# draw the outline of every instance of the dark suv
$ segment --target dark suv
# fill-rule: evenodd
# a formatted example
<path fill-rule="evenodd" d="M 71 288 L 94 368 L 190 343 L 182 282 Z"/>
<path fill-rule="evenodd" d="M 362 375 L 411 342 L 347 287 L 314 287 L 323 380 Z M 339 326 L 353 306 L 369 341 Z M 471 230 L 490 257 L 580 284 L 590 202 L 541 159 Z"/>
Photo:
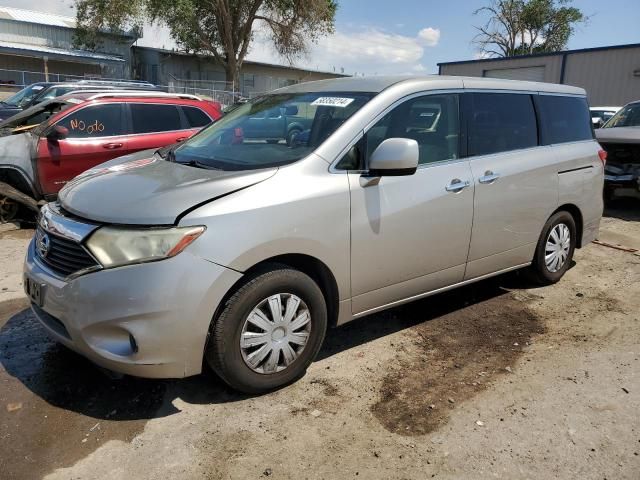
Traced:
<path fill-rule="evenodd" d="M 51 82 L 40 82 L 29 85 L 12 96 L 0 102 L 0 121 L 7 119 L 25 109 L 42 102 L 71 92 L 85 90 L 129 90 L 160 91 L 160 88 L 148 82 L 128 81 L 113 81 L 81 80 L 81 81 L 61 83 Z"/>

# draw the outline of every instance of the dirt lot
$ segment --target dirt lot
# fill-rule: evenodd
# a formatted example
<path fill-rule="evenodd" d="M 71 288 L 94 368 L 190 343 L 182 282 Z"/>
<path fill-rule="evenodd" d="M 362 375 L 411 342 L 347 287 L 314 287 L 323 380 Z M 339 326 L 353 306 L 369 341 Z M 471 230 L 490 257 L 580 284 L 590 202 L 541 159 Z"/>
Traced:
<path fill-rule="evenodd" d="M 319 358 L 300 382 L 272 394 L 251 398 L 232 393 L 210 374 L 180 381 L 112 380 L 82 358 L 51 342 L 31 315 L 21 291 L 21 261 L 31 231 L 1 233 L 0 239 L 0 478 L 96 479 L 101 478 L 329 479 L 520 478 L 640 479 L 640 255 L 593 244 L 577 252 L 574 266 L 557 286 L 531 290 L 518 275 L 504 276 L 376 315 L 331 331 Z M 601 241 L 640 248 L 640 204 L 629 202 L 608 211 L 602 225 Z"/>

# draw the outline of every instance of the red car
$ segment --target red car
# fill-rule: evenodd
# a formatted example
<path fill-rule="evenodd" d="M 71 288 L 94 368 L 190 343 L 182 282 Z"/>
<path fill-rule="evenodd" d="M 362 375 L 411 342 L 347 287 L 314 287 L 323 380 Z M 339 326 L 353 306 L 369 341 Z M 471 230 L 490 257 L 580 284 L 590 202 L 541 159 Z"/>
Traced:
<path fill-rule="evenodd" d="M 0 222 L 10 221 L 17 215 L 21 203 L 37 210 L 38 201 L 54 199 L 64 184 L 87 169 L 111 159 L 138 151 L 162 147 L 185 140 L 205 126 L 221 117 L 221 108 L 217 102 L 204 101 L 195 96 L 152 92 L 105 92 L 71 94 L 48 101 L 26 110 L 0 124 L 0 172 Z"/>

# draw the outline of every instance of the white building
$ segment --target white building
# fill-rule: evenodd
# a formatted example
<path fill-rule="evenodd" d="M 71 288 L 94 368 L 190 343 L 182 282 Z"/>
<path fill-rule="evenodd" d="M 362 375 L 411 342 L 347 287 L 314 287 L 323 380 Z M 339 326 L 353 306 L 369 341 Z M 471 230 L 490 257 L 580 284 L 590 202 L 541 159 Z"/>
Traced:
<path fill-rule="evenodd" d="M 10 84 L 23 85 L 38 81 L 53 81 L 64 80 L 64 76 L 115 78 L 128 78 L 130 74 L 131 47 L 137 38 L 132 32 L 119 35 L 103 34 L 101 45 L 96 52 L 74 48 L 73 43 L 76 23 L 74 18 L 64 16 L 5 7 L 0 7 L 0 84 Z"/>

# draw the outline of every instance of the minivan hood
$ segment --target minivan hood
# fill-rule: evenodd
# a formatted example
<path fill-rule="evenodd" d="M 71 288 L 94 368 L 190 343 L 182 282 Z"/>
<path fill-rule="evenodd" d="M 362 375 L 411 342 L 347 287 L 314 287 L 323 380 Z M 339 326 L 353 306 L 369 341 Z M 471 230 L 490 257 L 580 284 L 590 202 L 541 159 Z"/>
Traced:
<path fill-rule="evenodd" d="M 595 130 L 597 139 L 599 142 L 612 143 L 640 143 L 640 127 L 614 127 L 610 128 L 603 128 Z"/>
<path fill-rule="evenodd" d="M 71 181 L 59 193 L 58 200 L 63 208 L 73 214 L 92 221 L 114 224 L 141 225 L 164 225 L 177 224 L 182 213 L 221 197 L 265 180 L 275 174 L 277 168 L 231 172 L 196 168 L 162 160 L 159 156 L 147 151 L 144 156 L 130 155 L 103 164 L 82 174 Z"/>

